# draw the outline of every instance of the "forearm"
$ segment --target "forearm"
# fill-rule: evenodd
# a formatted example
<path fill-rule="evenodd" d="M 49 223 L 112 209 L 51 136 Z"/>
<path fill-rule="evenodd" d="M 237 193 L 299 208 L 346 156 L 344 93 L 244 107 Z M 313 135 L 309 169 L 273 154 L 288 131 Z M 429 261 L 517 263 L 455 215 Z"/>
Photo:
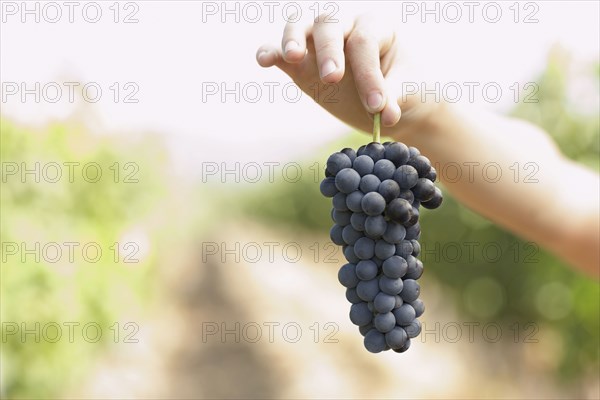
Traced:
<path fill-rule="evenodd" d="M 527 240 L 531 240 L 548 249 L 569 263 L 592 273 L 598 274 L 600 233 L 598 205 L 600 183 L 598 175 L 565 159 L 548 136 L 538 128 L 525 122 L 478 111 L 476 113 L 450 105 L 440 105 L 431 119 L 416 130 L 402 133 L 397 139 L 421 149 L 439 169 L 438 176 L 452 195 L 470 208 Z"/>

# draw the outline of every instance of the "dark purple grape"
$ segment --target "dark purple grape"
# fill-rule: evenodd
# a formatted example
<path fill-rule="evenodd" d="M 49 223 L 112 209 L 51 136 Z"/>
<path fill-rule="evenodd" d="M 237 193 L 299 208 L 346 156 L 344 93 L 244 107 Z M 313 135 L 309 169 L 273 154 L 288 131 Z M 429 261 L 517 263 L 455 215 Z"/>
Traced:
<path fill-rule="evenodd" d="M 406 260 L 399 256 L 395 255 L 390 257 L 384 261 L 382 267 L 382 271 L 384 274 L 386 276 L 393 279 L 402 278 L 406 273 L 408 269 L 408 265 Z"/>
<path fill-rule="evenodd" d="M 351 219 L 351 225 L 356 231 L 363 232 L 365 229 L 365 224 L 367 216 L 367 215 L 361 212 L 356 212 L 352 214 Z"/>
<path fill-rule="evenodd" d="M 385 293 L 381 292 L 377 294 L 374 300 L 374 308 L 377 312 L 381 313 L 385 313 L 390 312 L 394 309 L 396 302 L 395 296 L 389 295 Z"/>
<path fill-rule="evenodd" d="M 409 338 L 408 338 L 403 346 L 399 349 L 394 349 L 394 352 L 401 353 L 406 352 L 410 347 L 411 343 L 411 339 Z"/>
<path fill-rule="evenodd" d="M 389 203 L 385 209 L 386 216 L 392 220 L 401 224 L 403 224 L 409 221 L 412 215 L 412 206 L 407 200 L 398 198 L 393 200 Z"/>
<path fill-rule="evenodd" d="M 395 316 L 390 312 L 380 313 L 376 315 L 373 319 L 373 323 L 375 327 L 379 332 L 384 333 L 391 332 L 389 331 L 393 330 L 396 324 Z"/>
<path fill-rule="evenodd" d="M 394 350 L 398 350 L 402 348 L 409 339 L 407 334 L 402 327 L 397 326 L 392 330 L 385 334 L 385 339 L 387 344 L 390 348 Z"/>
<path fill-rule="evenodd" d="M 339 226 L 341 225 L 334 224 L 331 229 L 330 232 L 330 238 L 333 243 L 340 246 L 345 244 L 344 239 L 343 241 L 342 233 L 343 227 Z"/>
<path fill-rule="evenodd" d="M 401 189 L 410 189 L 415 186 L 419 178 L 417 170 L 413 167 L 409 165 L 403 165 L 398 167 L 394 173 L 393 178 L 399 185 Z"/>
<path fill-rule="evenodd" d="M 378 353 L 384 351 L 386 348 L 386 342 L 384 334 L 383 334 L 375 329 L 371 329 L 364 337 L 364 346 L 369 352 L 374 353 Z"/>
<path fill-rule="evenodd" d="M 338 210 L 339 211 L 348 211 L 348 208 L 346 202 L 347 195 L 343 193 L 340 192 L 333 196 L 332 202 L 334 209 Z"/>
<path fill-rule="evenodd" d="M 320 191 L 323 196 L 328 197 L 334 197 L 338 192 L 338 190 L 335 184 L 335 178 L 331 177 L 327 177 L 321 182 L 320 187 Z"/>
<path fill-rule="evenodd" d="M 335 175 L 343 169 L 352 167 L 352 160 L 345 154 L 341 152 L 337 152 L 332 154 L 328 159 L 326 165 L 327 165 L 326 170 Z"/>
<path fill-rule="evenodd" d="M 417 318 L 421 316 L 424 312 L 425 310 L 425 306 L 422 300 L 421 299 L 417 299 L 410 303 L 413 308 L 415 309 L 416 317 Z"/>
<path fill-rule="evenodd" d="M 403 328 L 406 332 L 409 338 L 414 338 L 420 334 L 421 330 L 421 324 L 419 320 L 415 318 L 411 323 L 403 327 Z"/>
<path fill-rule="evenodd" d="M 430 180 L 430 181 L 435 182 L 437 178 L 437 172 L 435 168 L 433 167 L 432 166 L 429 172 L 425 177 Z"/>
<path fill-rule="evenodd" d="M 333 221 L 339 225 L 344 226 L 349 225 L 351 216 L 352 213 L 344 211 L 339 211 L 334 209 L 332 215 L 332 217 Z"/>
<path fill-rule="evenodd" d="M 385 233 L 384 231 L 383 235 L 383 239 L 389 243 L 393 243 L 395 244 L 399 243 L 404 239 L 406 234 L 406 230 L 404 226 L 393 221 L 387 222 Z"/>
<path fill-rule="evenodd" d="M 374 279 L 365 281 L 361 281 L 357 279 L 357 284 L 356 286 L 357 294 L 363 301 L 372 302 L 376 296 L 380 292 L 379 288 L 378 279 Z"/>
<path fill-rule="evenodd" d="M 374 257 L 375 253 L 375 243 L 372 239 L 365 237 L 361 237 L 363 238 L 358 239 L 354 246 L 354 252 L 359 259 L 364 260 L 368 260 Z"/>
<path fill-rule="evenodd" d="M 353 263 L 355 264 L 359 262 L 360 260 L 355 254 L 354 250 L 354 246 L 344 246 L 343 249 L 344 256 L 349 263 Z"/>
<path fill-rule="evenodd" d="M 357 286 L 360 281 L 356 275 L 355 270 L 355 264 L 349 263 L 343 265 L 338 272 L 338 280 L 344 287 L 348 288 L 352 288 Z"/>
<path fill-rule="evenodd" d="M 362 233 L 354 229 L 351 225 L 348 225 L 343 228 L 342 233 L 342 237 L 344 242 L 349 245 L 354 245 L 356 241 L 360 238 L 364 236 Z"/>
<path fill-rule="evenodd" d="M 406 199 L 408 202 L 412 204 L 414 202 L 415 198 L 413 192 L 409 189 L 404 189 L 402 190 L 401 190 L 398 196 L 400 198 Z"/>
<path fill-rule="evenodd" d="M 375 246 L 375 256 L 383 260 L 384 260 L 390 257 L 395 254 L 395 246 L 393 243 L 389 243 L 386 241 L 381 239 L 376 241 Z"/>
<path fill-rule="evenodd" d="M 340 152 L 346 155 L 350 158 L 351 162 L 353 162 L 357 156 L 356 152 L 351 148 L 345 148 L 340 151 Z"/>
<path fill-rule="evenodd" d="M 381 214 L 386 208 L 386 204 L 385 200 L 379 193 L 375 192 L 366 193 L 361 202 L 361 206 L 364 213 L 370 216 L 375 216 Z"/>
<path fill-rule="evenodd" d="M 418 279 L 422 276 L 424 268 L 422 262 L 419 260 L 413 257 L 414 261 L 411 266 L 411 264 L 409 264 L 409 266 L 405 276 L 403 277 L 405 278 L 417 280 Z"/>
<path fill-rule="evenodd" d="M 358 326 L 363 326 L 372 322 L 373 316 L 372 312 L 367 308 L 367 303 L 363 302 L 358 302 L 360 303 L 353 304 L 350 309 L 349 316 L 352 323 Z"/>
<path fill-rule="evenodd" d="M 350 303 L 355 304 L 363 301 L 359 298 L 356 292 L 356 288 L 347 288 L 345 293 L 346 297 L 346 298 Z"/>
<path fill-rule="evenodd" d="M 370 330 L 375 330 L 374 325 L 371 323 L 363 326 L 359 326 L 359 330 L 360 334 L 364 337 Z"/>
<path fill-rule="evenodd" d="M 368 174 L 368 175 L 363 176 L 360 181 L 359 186 L 360 191 L 361 191 L 366 194 L 370 192 L 376 192 L 378 189 L 381 182 L 379 178 L 376 176 L 372 174 Z"/>
<path fill-rule="evenodd" d="M 411 240 L 416 239 L 417 241 L 420 237 L 421 231 L 420 227 L 420 223 L 417 222 L 417 223 L 407 228 L 406 229 L 406 237 L 404 237 L 408 240 Z"/>
<path fill-rule="evenodd" d="M 431 169 L 431 164 L 428 158 L 422 155 L 419 155 L 415 157 L 408 160 L 407 164 L 413 166 L 417 171 L 420 178 L 425 178 Z"/>
<path fill-rule="evenodd" d="M 386 232 L 387 224 L 384 217 L 381 215 L 374 216 L 367 216 L 365 223 L 365 230 L 366 234 L 372 238 L 378 238 L 382 236 Z"/>
<path fill-rule="evenodd" d="M 366 155 L 360 155 L 354 160 L 353 164 L 353 168 L 358 172 L 361 177 L 373 173 L 374 163 L 373 159 Z"/>
<path fill-rule="evenodd" d="M 421 154 L 419 150 L 415 147 L 410 146 L 409 149 L 409 159 L 414 158 L 419 155 Z"/>
<path fill-rule="evenodd" d="M 390 144 L 385 150 L 385 158 L 393 162 L 396 167 L 403 165 L 408 161 L 410 156 L 408 147 L 402 143 L 395 142 Z"/>
<path fill-rule="evenodd" d="M 379 143 L 375 142 L 372 142 L 367 145 L 365 149 L 364 153 L 369 156 L 376 162 L 384 158 L 385 154 L 385 150 L 384 146 Z"/>
<path fill-rule="evenodd" d="M 397 324 L 401 326 L 405 326 L 411 323 L 416 317 L 415 309 L 409 304 L 405 303 L 401 306 L 393 310 L 393 314 L 395 317 Z"/>
<path fill-rule="evenodd" d="M 407 256 L 412 254 L 413 250 L 412 243 L 408 240 L 404 240 L 400 243 L 396 245 L 396 250 L 395 254 L 404 258 L 408 257 Z"/>
<path fill-rule="evenodd" d="M 357 157 L 358 157 L 364 154 L 365 148 L 366 150 L 366 145 L 362 145 L 358 148 L 357 153 Z"/>
<path fill-rule="evenodd" d="M 382 196 L 388 203 L 399 196 L 400 192 L 399 186 L 396 181 L 390 179 L 386 179 L 380 183 L 377 190 Z"/>
<path fill-rule="evenodd" d="M 403 280 L 399 278 L 393 279 L 384 275 L 379 277 L 379 287 L 381 290 L 383 292 L 390 295 L 396 295 L 400 293 L 403 289 Z"/>
<path fill-rule="evenodd" d="M 393 162 L 389 160 L 385 159 L 381 159 L 374 164 L 373 173 L 376 176 L 382 181 L 388 179 L 392 179 L 396 168 Z"/>
<path fill-rule="evenodd" d="M 410 279 L 406 279 L 404 282 L 404 286 L 402 291 L 400 295 L 405 303 L 409 303 L 413 302 L 419 297 L 420 291 L 420 286 L 417 281 Z"/>
<path fill-rule="evenodd" d="M 411 218 L 408 221 L 404 223 L 404 227 L 406 228 L 410 227 L 414 225 L 418 222 L 420 215 L 419 209 L 416 207 L 415 207 L 413 203 L 411 214 Z"/>
<path fill-rule="evenodd" d="M 362 209 L 361 202 L 364 195 L 361 191 L 358 190 L 346 195 L 346 204 L 348 209 L 353 212 L 362 212 Z"/>
<path fill-rule="evenodd" d="M 434 197 L 435 193 L 435 187 L 434 183 L 429 180 L 425 178 L 419 178 L 416 184 L 412 189 L 415 198 L 421 202 L 425 202 L 430 200 Z"/>
<path fill-rule="evenodd" d="M 358 189 L 360 182 L 360 176 L 357 171 L 351 168 L 345 168 L 338 172 L 335 178 L 335 185 L 338 190 L 343 193 L 348 194 Z"/>
<path fill-rule="evenodd" d="M 439 207 L 442 204 L 443 200 L 443 196 L 441 190 L 437 187 L 434 188 L 435 192 L 432 198 L 429 200 L 421 203 L 424 208 L 431 209 L 435 209 Z"/>
<path fill-rule="evenodd" d="M 378 271 L 378 267 L 373 261 L 369 260 L 361 260 L 356 266 L 356 274 L 360 280 L 369 280 L 374 279 L 377 275 Z"/>

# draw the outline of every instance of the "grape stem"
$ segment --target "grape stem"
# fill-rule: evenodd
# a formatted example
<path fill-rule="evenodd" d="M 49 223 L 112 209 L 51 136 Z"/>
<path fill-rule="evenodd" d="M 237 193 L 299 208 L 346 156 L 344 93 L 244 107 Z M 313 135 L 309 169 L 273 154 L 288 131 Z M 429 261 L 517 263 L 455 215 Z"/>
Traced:
<path fill-rule="evenodd" d="M 380 143 L 380 126 L 381 114 L 377 112 L 374 116 L 373 136 L 373 142 Z"/>

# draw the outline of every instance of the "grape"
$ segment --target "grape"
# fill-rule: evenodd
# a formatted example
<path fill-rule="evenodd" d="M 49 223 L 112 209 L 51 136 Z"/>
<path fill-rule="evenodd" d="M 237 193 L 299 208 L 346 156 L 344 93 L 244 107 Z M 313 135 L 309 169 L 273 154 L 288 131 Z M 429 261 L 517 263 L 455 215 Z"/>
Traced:
<path fill-rule="evenodd" d="M 378 353 L 385 350 L 386 346 L 386 342 L 384 334 L 383 334 L 375 329 L 372 329 L 368 332 L 367 332 L 364 338 L 364 346 L 369 352 L 374 353 Z"/>
<path fill-rule="evenodd" d="M 361 177 L 373 173 L 374 163 L 373 159 L 366 155 L 360 155 L 353 161 L 353 168 L 358 172 Z"/>
<path fill-rule="evenodd" d="M 410 158 L 408 159 L 414 158 L 422 153 L 416 148 L 411 146 L 410 148 L 409 146 L 409 152 Z"/>
<path fill-rule="evenodd" d="M 379 292 L 379 286 L 378 279 L 373 279 L 365 281 L 360 281 L 356 278 L 358 282 L 356 286 L 357 294 L 363 301 L 372 302 L 376 296 Z"/>
<path fill-rule="evenodd" d="M 406 273 L 408 269 L 407 261 L 403 258 L 399 256 L 395 255 L 390 257 L 383 262 L 382 269 L 384 275 L 388 277 L 393 279 L 402 278 Z"/>
<path fill-rule="evenodd" d="M 416 318 L 420 317 L 424 312 L 425 310 L 425 306 L 422 300 L 421 299 L 417 299 L 410 303 L 411 305 L 415 310 L 416 314 Z"/>
<path fill-rule="evenodd" d="M 326 197 L 332 197 L 339 192 L 335 184 L 335 178 L 331 177 L 327 177 L 321 182 L 320 186 L 320 190 L 322 194 Z"/>
<path fill-rule="evenodd" d="M 386 216 L 394 221 L 402 224 L 410 220 L 412 211 L 412 206 L 409 202 L 404 199 L 397 198 L 390 202 L 386 208 L 385 207 Z M 363 206 L 364 209 L 364 203 Z"/>
<path fill-rule="evenodd" d="M 381 292 L 377 294 L 374 300 L 374 307 L 377 312 L 381 313 L 385 313 L 390 312 L 394 309 L 396 304 L 396 300 L 395 296 L 389 295 L 385 293 Z"/>
<path fill-rule="evenodd" d="M 376 176 L 372 174 L 368 174 L 368 175 L 363 176 L 360 180 L 359 188 L 363 193 L 368 194 L 369 192 L 373 192 L 377 191 L 381 182 L 379 178 Z"/>
<path fill-rule="evenodd" d="M 410 203 L 412 204 L 414 202 L 415 198 L 413 192 L 409 189 L 405 189 L 401 190 L 398 196 L 398 197 L 402 198 L 406 200 Z"/>
<path fill-rule="evenodd" d="M 373 319 L 373 323 L 375 327 L 378 331 L 382 333 L 386 333 L 394 329 L 396 322 L 395 316 L 390 311 L 385 313 L 380 313 L 376 315 Z"/>
<path fill-rule="evenodd" d="M 416 313 L 414 308 L 409 304 L 405 303 L 399 307 L 393 310 L 393 314 L 395 318 L 395 321 L 398 325 L 403 326 L 409 325 L 416 317 Z"/>
<path fill-rule="evenodd" d="M 396 167 L 398 167 L 404 164 L 408 161 L 410 156 L 408 147 L 402 143 L 394 142 L 396 143 L 390 143 L 390 145 L 385 148 L 385 158 L 386 158 L 394 163 Z"/>
<path fill-rule="evenodd" d="M 348 211 L 348 208 L 346 204 L 346 199 L 347 195 L 343 193 L 340 192 L 333 196 L 332 202 L 334 209 L 338 210 L 339 211 Z"/>
<path fill-rule="evenodd" d="M 364 337 L 370 330 L 375 330 L 374 325 L 371 323 L 368 324 L 363 326 L 359 326 L 359 330 L 360 334 Z"/>
<path fill-rule="evenodd" d="M 392 178 L 396 169 L 395 165 L 392 161 L 385 159 L 381 159 L 374 164 L 373 173 L 376 176 L 382 181 Z"/>
<path fill-rule="evenodd" d="M 426 157 L 422 155 L 418 155 L 413 158 L 410 158 L 407 164 L 414 167 L 417 171 L 420 178 L 424 178 L 431 170 L 431 165 L 430 160 Z"/>
<path fill-rule="evenodd" d="M 420 286 L 415 280 L 411 279 L 407 279 L 403 281 L 404 285 L 401 295 L 403 301 L 409 303 L 415 301 L 419 297 L 420 291 Z"/>
<path fill-rule="evenodd" d="M 378 272 L 378 267 L 373 261 L 369 260 L 362 260 L 357 263 L 356 268 L 356 274 L 360 280 L 370 280 L 376 277 Z"/>
<path fill-rule="evenodd" d="M 420 225 L 418 222 L 413 225 L 407 228 L 406 229 L 406 237 L 404 237 L 408 240 L 416 239 L 417 241 L 420 237 L 421 229 L 420 230 Z"/>
<path fill-rule="evenodd" d="M 396 295 L 402 292 L 404 283 L 402 279 L 398 278 L 394 279 L 395 278 L 390 278 L 384 275 L 379 277 L 379 288 L 383 292 L 390 295 Z"/>
<path fill-rule="evenodd" d="M 360 147 L 356 152 L 348 147 L 331 155 L 327 160 L 324 179 L 320 182 L 320 191 L 324 196 L 332 198 L 331 217 L 334 223 L 330 230 L 331 241 L 341 247 L 347 263 L 338 270 L 338 280 L 345 288 L 345 297 L 351 303 L 349 316 L 352 323 L 359 326 L 359 331 L 364 337 L 364 346 L 369 351 L 375 353 L 391 349 L 398 353 L 406 351 L 411 345 L 411 340 L 421 333 L 421 322 L 417 319 L 425 310 L 424 303 L 419 299 L 420 287 L 417 281 L 423 274 L 423 263 L 417 258 L 421 252 L 421 246 L 418 240 L 421 236 L 420 217 L 420 205 L 428 209 L 438 208 L 443 200 L 442 191 L 433 184 L 437 179 L 437 172 L 428 159 L 415 148 L 396 142 L 387 142 L 383 144 L 373 143 Z"/>
<path fill-rule="evenodd" d="M 418 221 L 420 214 L 419 209 L 413 205 L 411 213 L 411 218 L 403 225 L 407 228 L 416 224 Z"/>
<path fill-rule="evenodd" d="M 349 168 L 345 168 L 338 172 L 335 178 L 335 185 L 338 190 L 343 193 L 349 194 L 358 189 L 360 182 L 360 175 L 353 169 Z"/>
<path fill-rule="evenodd" d="M 394 308 L 398 308 L 403 305 L 403 301 L 400 295 L 395 295 L 395 304 Z"/>
<path fill-rule="evenodd" d="M 354 248 L 354 252 L 359 259 L 363 260 L 367 260 L 372 258 L 375 254 L 375 242 L 371 239 L 366 237 L 362 237 L 355 242 Z"/>
<path fill-rule="evenodd" d="M 365 195 L 361 202 L 362 209 L 364 213 L 370 216 L 375 216 L 381 214 L 386 208 L 386 204 L 385 200 L 379 193 L 375 192 L 371 192 L 366 194 Z"/>
<path fill-rule="evenodd" d="M 443 197 L 441 192 L 439 188 L 435 186 L 434 192 L 435 190 L 434 194 L 430 200 L 422 202 L 423 207 L 429 209 L 433 209 L 437 208 L 441 205 L 443 201 Z"/>
<path fill-rule="evenodd" d="M 351 225 L 348 225 L 343 228 L 342 233 L 342 237 L 344 242 L 349 245 L 354 245 L 355 243 L 359 238 L 363 237 L 362 233 L 354 229 Z"/>
<path fill-rule="evenodd" d="M 403 240 L 402 242 L 396 245 L 396 250 L 395 254 L 401 257 L 405 258 L 413 252 L 413 248 L 411 242 L 407 240 Z"/>
<path fill-rule="evenodd" d="M 361 232 L 365 230 L 365 224 L 367 217 L 367 215 L 361 212 L 356 212 L 352 214 L 351 219 L 351 224 L 354 229 L 360 232 Z"/>
<path fill-rule="evenodd" d="M 385 148 L 380 143 L 372 142 L 367 145 L 363 153 L 369 156 L 376 162 L 383 158 L 384 158 L 385 152 Z"/>
<path fill-rule="evenodd" d="M 366 302 L 361 302 L 352 305 L 349 313 L 350 319 L 352 323 L 358 326 L 363 326 L 368 324 L 372 321 L 373 317 L 372 313 L 368 308 Z"/>
<path fill-rule="evenodd" d="M 378 238 L 386 232 L 387 224 L 383 216 L 379 215 L 375 216 L 369 216 L 367 217 L 364 225 L 366 234 L 374 238 Z"/>
<path fill-rule="evenodd" d="M 383 239 L 390 243 L 394 243 L 395 244 L 399 243 L 404 239 L 406 234 L 406 230 L 403 225 L 397 223 L 393 221 L 388 221 L 385 232 L 383 234 Z"/>
<path fill-rule="evenodd" d="M 350 303 L 355 304 L 363 301 L 357 295 L 356 290 L 355 288 L 347 288 L 345 293 L 346 297 L 346 298 Z"/>
<path fill-rule="evenodd" d="M 395 350 L 400 349 L 404 346 L 408 339 L 408 336 L 405 330 L 401 327 L 396 326 L 389 332 L 385 334 L 385 339 L 388 346 Z"/>
<path fill-rule="evenodd" d="M 400 191 L 399 185 L 394 180 L 390 179 L 384 179 L 379 185 L 377 190 L 382 196 L 388 203 L 400 195 Z"/>
<path fill-rule="evenodd" d="M 375 250 L 374 248 L 375 256 L 377 257 L 383 260 L 384 260 L 390 257 L 395 254 L 395 245 L 391 243 L 389 243 L 384 240 L 377 240 L 375 244 Z"/>
<path fill-rule="evenodd" d="M 332 154 L 328 159 L 326 165 L 327 165 L 326 170 L 335 175 L 343 169 L 352 167 L 352 160 L 345 154 L 341 152 L 337 152 Z"/>
<path fill-rule="evenodd" d="M 337 245 L 344 245 L 345 243 L 342 237 L 342 229 L 343 229 L 340 225 L 334 224 L 331 229 L 330 232 L 330 237 L 331 241 Z"/>
<path fill-rule="evenodd" d="M 364 195 L 361 191 L 358 190 L 346 195 L 346 204 L 348 209 L 353 212 L 362 212 L 362 209 L 361 202 Z"/>
<path fill-rule="evenodd" d="M 355 264 L 348 263 L 341 267 L 338 273 L 338 280 L 344 287 L 348 288 L 352 288 L 358 285 L 360 281 L 356 275 L 355 268 Z"/>
<path fill-rule="evenodd" d="M 435 182 L 437 178 L 437 172 L 435 168 L 433 167 L 432 166 L 429 172 L 425 177 L 430 180 L 430 181 Z"/>
<path fill-rule="evenodd" d="M 403 346 L 399 349 L 394 351 L 398 353 L 402 353 L 406 351 L 410 348 L 411 342 L 410 338 L 408 338 Z"/>
<path fill-rule="evenodd" d="M 421 247 L 419 242 L 418 241 L 418 240 L 413 239 L 410 241 L 413 247 L 412 255 L 415 257 L 418 257 L 421 251 Z"/>
<path fill-rule="evenodd" d="M 424 268 L 422 262 L 419 260 L 415 258 L 415 260 L 411 268 L 410 264 L 405 276 L 403 277 L 406 278 L 416 280 L 420 278 L 422 276 Z"/>
<path fill-rule="evenodd" d="M 357 264 L 360 260 L 356 255 L 354 251 L 354 246 L 346 246 L 343 248 L 343 252 L 345 257 L 348 262 L 352 263 Z"/>
<path fill-rule="evenodd" d="M 420 334 L 421 330 L 421 324 L 419 320 L 418 319 L 414 319 L 411 323 L 403 327 L 407 334 L 409 338 L 414 338 Z"/>
<path fill-rule="evenodd" d="M 350 224 L 350 220 L 351 214 L 350 212 L 339 211 L 337 210 L 333 210 L 333 214 L 332 217 L 333 219 L 338 225 L 345 226 Z"/>
<path fill-rule="evenodd" d="M 419 178 L 412 190 L 415 197 L 417 199 L 421 202 L 425 202 L 432 199 L 435 193 L 435 188 L 434 183 L 429 180 L 425 178 Z"/>
<path fill-rule="evenodd" d="M 340 151 L 340 152 L 346 155 L 350 158 L 351 162 L 353 162 L 357 156 L 356 152 L 353 149 L 349 148 L 345 148 Z"/>
<path fill-rule="evenodd" d="M 401 189 L 411 189 L 417 182 L 419 178 L 417 170 L 413 167 L 409 165 L 403 165 L 398 167 L 394 173 L 393 178 L 399 185 Z"/>

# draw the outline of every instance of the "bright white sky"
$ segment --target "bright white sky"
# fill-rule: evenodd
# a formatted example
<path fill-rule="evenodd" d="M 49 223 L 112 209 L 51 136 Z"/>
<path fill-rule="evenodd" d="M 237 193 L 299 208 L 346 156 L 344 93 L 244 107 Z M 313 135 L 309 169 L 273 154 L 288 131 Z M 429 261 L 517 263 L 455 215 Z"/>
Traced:
<path fill-rule="evenodd" d="M 317 7 L 314 2 L 271 2 L 228 2 L 230 10 L 237 3 L 239 22 L 235 21 L 236 14 L 223 14 L 223 2 L 175 1 L 140 1 L 119 3 L 119 22 L 129 15 L 140 22 L 128 24 L 114 22 L 116 8 L 113 1 L 97 1 L 102 14 L 98 23 L 89 23 L 83 18 L 95 19 L 95 5 L 77 1 L 72 16 L 74 23 L 69 23 L 69 6 L 60 0 L 49 7 L 46 2 L 28 2 L 30 10 L 38 3 L 40 23 L 35 22 L 35 14 L 23 14 L 22 2 L 2 1 L 2 14 L 0 68 L 2 87 L 2 114 L 29 124 L 40 124 L 51 119 L 64 118 L 77 109 L 85 110 L 86 121 L 99 131 L 153 131 L 165 134 L 179 167 L 191 173 L 201 161 L 243 161 L 260 160 L 281 161 L 301 157 L 347 131 L 347 127 L 318 108 L 307 95 L 295 103 L 286 102 L 281 87 L 291 80 L 277 69 L 263 70 L 255 62 L 255 51 L 262 42 L 279 43 L 285 22 L 281 12 L 299 4 L 303 16 L 313 15 Z M 440 22 L 436 24 L 434 14 L 422 15 L 422 2 L 394 2 L 353 1 L 349 2 L 319 2 L 321 12 L 338 10 L 335 17 L 369 11 L 396 26 L 406 54 L 427 79 L 443 82 L 497 82 L 504 92 L 496 105 L 482 100 L 481 91 L 474 91 L 479 105 L 503 111 L 514 104 L 510 87 L 514 82 L 527 83 L 543 69 L 549 48 L 556 43 L 563 44 L 582 65 L 599 58 L 599 1 L 560 1 L 524 2 L 500 1 L 484 9 L 486 2 L 477 2 L 473 12 L 474 22 L 470 23 L 468 2 L 459 1 L 450 6 L 438 1 Z M 202 101 L 202 82 L 224 83 L 234 89 L 236 82 L 262 88 L 262 98 L 254 104 L 228 95 L 225 104 L 217 94 Z M 53 82 L 62 87 L 62 100 L 52 104 L 43 98 L 37 104 L 32 94 L 22 103 L 19 94 L 9 94 L 13 83 L 25 82 L 28 88 Z M 102 90 L 102 97 L 94 105 L 79 99 L 70 104 L 66 82 L 96 82 Z M 122 103 L 125 96 L 137 86 L 140 90 L 132 97 L 140 101 L 136 104 Z M 269 102 L 266 82 L 277 82 L 273 102 Z M 500 21 L 494 24 L 484 20 L 495 18 L 495 4 L 502 11 Z M 115 82 L 120 82 L 120 102 L 114 103 Z M 458 23 L 449 23 L 458 8 L 463 14 Z M 46 21 L 56 18 L 58 9 L 63 14 L 56 24 Z M 522 23 L 528 15 L 538 23 Z M 514 22 L 515 8 L 519 8 L 518 23 Z M 269 21 L 269 6 L 273 11 L 273 22 Z M 263 15 L 254 23 L 258 9 Z M 433 10 L 436 2 L 428 2 L 428 7 Z M 48 95 L 53 97 L 55 92 L 50 86 Z M 81 95 L 81 85 L 74 92 Z M 255 97 L 253 88 L 247 96 Z"/>

